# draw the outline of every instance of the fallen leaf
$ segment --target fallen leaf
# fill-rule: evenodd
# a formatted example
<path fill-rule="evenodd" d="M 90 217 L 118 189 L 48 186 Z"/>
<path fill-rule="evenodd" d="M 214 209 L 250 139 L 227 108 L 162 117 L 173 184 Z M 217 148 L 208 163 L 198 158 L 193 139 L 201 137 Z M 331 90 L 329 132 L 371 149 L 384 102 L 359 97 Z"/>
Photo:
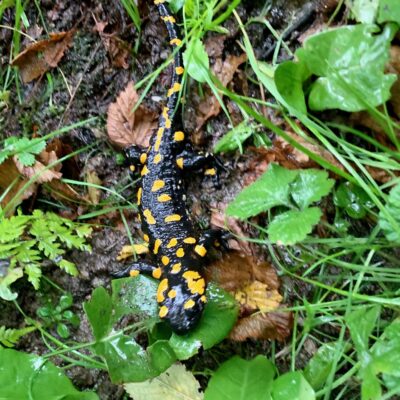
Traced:
<path fill-rule="evenodd" d="M 240 316 L 236 325 L 230 334 L 230 339 L 241 341 L 251 338 L 256 339 L 272 339 L 283 340 L 290 334 L 292 319 L 291 313 L 278 311 L 281 306 L 282 298 L 278 291 L 279 283 L 275 270 L 267 262 L 258 262 L 254 256 L 244 255 L 239 252 L 228 252 L 221 259 L 213 263 L 206 270 L 207 279 L 215 281 L 223 288 L 231 293 L 236 299 L 240 306 Z"/>
<path fill-rule="evenodd" d="M 231 82 L 237 69 L 243 62 L 247 60 L 247 54 L 243 54 L 239 56 L 231 55 L 227 56 L 223 62 L 221 58 L 217 59 L 212 68 L 213 73 L 220 81 L 223 85 L 225 87 Z M 217 98 L 212 93 L 208 87 L 204 92 L 204 97 L 196 107 L 197 112 L 196 119 L 196 126 L 195 130 L 199 131 L 206 121 L 210 118 L 218 115 L 221 109 L 221 106 Z"/>
<path fill-rule="evenodd" d="M 29 82 L 39 77 L 52 68 L 56 67 L 67 49 L 71 46 L 75 30 L 75 29 L 69 30 L 71 31 L 56 33 L 50 33 L 50 38 L 42 40 L 27 46 L 22 52 L 18 54 L 10 65 L 19 67 L 22 80 L 25 83 Z"/>
<path fill-rule="evenodd" d="M 95 171 L 88 171 L 86 175 L 86 181 L 89 185 L 88 186 L 88 192 L 89 198 L 91 202 L 94 206 L 98 204 L 100 199 L 101 193 L 100 189 L 92 185 L 100 185 L 103 183 L 102 182 Z"/>
<path fill-rule="evenodd" d="M 104 32 L 104 30 L 108 24 L 107 22 L 99 21 L 95 21 L 95 29 L 99 34 L 103 44 L 107 51 L 109 55 L 111 62 L 113 66 L 118 68 L 129 69 L 129 60 L 131 52 L 131 46 L 125 41 L 121 39 L 114 33 L 109 34 Z"/>
<path fill-rule="evenodd" d="M 154 113 L 141 105 L 133 112 L 132 111 L 137 103 L 139 96 L 132 82 L 129 82 L 125 90 L 121 92 L 117 98 L 115 103 L 110 104 L 107 117 L 107 132 L 110 139 L 114 144 L 122 147 L 126 147 L 133 144 L 143 147 L 148 147 L 150 138 L 153 132 L 157 127 L 157 122 L 158 116 Z"/>
<path fill-rule="evenodd" d="M 400 46 L 392 46 L 390 50 L 389 72 L 397 74 L 397 79 L 393 85 L 391 89 L 391 95 L 390 102 L 393 108 L 394 113 L 396 114 L 397 118 L 400 118 L 400 78 L 399 80 L 400 72 Z"/>

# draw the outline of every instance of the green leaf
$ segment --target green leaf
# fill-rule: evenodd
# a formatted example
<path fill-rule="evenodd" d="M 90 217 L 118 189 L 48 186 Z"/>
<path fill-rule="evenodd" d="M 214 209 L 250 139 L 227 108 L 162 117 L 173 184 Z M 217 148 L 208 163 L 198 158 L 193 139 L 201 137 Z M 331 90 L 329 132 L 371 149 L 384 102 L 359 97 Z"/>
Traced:
<path fill-rule="evenodd" d="M 94 290 L 92 294 L 91 299 L 83 304 L 84 310 L 87 316 L 91 326 L 95 338 L 98 342 L 107 335 L 111 331 L 112 325 L 112 307 L 111 298 L 106 289 L 102 287 L 99 287 Z"/>
<path fill-rule="evenodd" d="M 185 366 L 178 364 L 174 364 L 166 371 L 159 376 L 150 380 L 144 382 L 130 383 L 125 384 L 124 387 L 128 394 L 135 400 L 175 400 L 180 399 L 201 400 L 204 398 L 203 394 L 199 392 L 200 388 L 200 385 L 191 372 L 186 371 Z"/>
<path fill-rule="evenodd" d="M 274 164 L 270 164 L 268 170 L 255 182 L 240 192 L 232 202 L 228 206 L 225 213 L 230 216 L 234 216 L 243 219 L 253 216 L 270 209 L 275 206 L 289 204 L 290 183 L 294 181 L 298 175 L 298 171 L 291 171 Z"/>
<path fill-rule="evenodd" d="M 295 109 L 304 114 L 308 113 L 307 112 L 305 97 L 303 90 L 303 83 L 309 78 L 311 74 L 305 63 L 299 63 L 288 61 L 278 65 L 274 73 L 274 80 L 278 91 L 286 102 Z"/>
<path fill-rule="evenodd" d="M 380 1 L 381 0 L 347 0 L 356 20 L 361 23 L 370 24 L 374 23 L 377 13 Z"/>
<path fill-rule="evenodd" d="M 398 225 L 394 227 L 392 221 L 388 219 L 386 213 L 380 211 L 378 219 L 378 225 L 382 230 L 386 237 L 389 242 L 393 242 L 399 244 L 400 242 L 400 185 L 397 185 L 390 191 L 386 206 L 386 212 L 389 213 L 392 218 Z"/>
<path fill-rule="evenodd" d="M 296 54 L 300 62 L 305 63 L 310 72 L 320 77 L 311 86 L 309 98 L 309 105 L 312 110 L 340 109 L 346 111 L 358 111 L 378 106 L 390 98 L 390 89 L 397 77 L 393 74 L 384 74 L 385 65 L 388 61 L 390 43 L 396 31 L 396 27 L 388 24 L 380 35 L 373 35 L 377 28 L 370 25 L 356 25 L 354 26 L 345 26 L 320 33 L 308 38 L 305 42 L 303 48 L 298 50 Z"/>
<path fill-rule="evenodd" d="M 70 334 L 70 331 L 67 325 L 63 323 L 58 323 L 56 327 L 56 328 L 58 334 L 61 338 L 65 339 L 69 338 Z"/>
<path fill-rule="evenodd" d="M 367 309 L 364 307 L 356 310 L 352 312 L 346 316 L 346 323 L 350 331 L 351 337 L 356 349 L 357 353 L 359 353 L 359 357 L 364 352 L 368 350 L 369 337 L 375 328 L 377 319 L 380 314 L 380 306 L 376 305 Z"/>
<path fill-rule="evenodd" d="M 368 209 L 372 209 L 374 207 L 374 203 L 370 199 L 366 192 L 361 188 L 349 182 L 344 182 L 339 185 L 333 196 L 334 204 L 339 207 L 344 209 L 348 215 L 352 218 L 357 219 L 363 218 L 366 214 Z"/>
<path fill-rule="evenodd" d="M 35 155 L 39 154 L 46 146 L 46 142 L 41 139 L 33 139 L 21 138 L 13 143 L 14 151 L 19 161 L 25 166 L 32 166 L 35 162 Z"/>
<path fill-rule="evenodd" d="M 318 201 L 329 193 L 334 184 L 334 180 L 328 178 L 328 173 L 325 171 L 313 169 L 308 169 L 304 170 L 301 170 L 295 181 L 291 185 L 291 196 L 300 209 L 305 209 L 312 203 Z"/>
<path fill-rule="evenodd" d="M 194 38 L 196 39 L 191 40 L 188 48 L 184 51 L 183 56 L 184 65 L 186 70 L 190 76 L 198 82 L 203 83 L 207 81 L 209 74 L 209 60 L 208 55 L 202 42 L 199 38 Z"/>
<path fill-rule="evenodd" d="M 329 343 L 326 343 L 321 346 L 308 363 L 304 371 L 304 377 L 310 384 L 314 390 L 318 390 L 322 388 L 330 376 L 335 373 L 335 364 L 340 358 L 345 346 L 343 342 L 333 342 Z"/>
<path fill-rule="evenodd" d="M 77 400 L 94 400 L 99 398 L 94 392 L 81 392 L 75 389 L 71 382 L 64 374 L 62 370 L 43 358 L 32 354 L 28 354 L 9 349 L 4 349 L 0 348 L 0 399 L 50 399 Z"/>
<path fill-rule="evenodd" d="M 246 119 L 232 129 L 227 133 L 215 144 L 214 149 L 214 153 L 228 152 L 236 150 L 238 147 L 242 152 L 242 144 L 253 134 L 254 128 L 250 123 L 248 119 Z"/>
<path fill-rule="evenodd" d="M 91 301 L 84 303 L 84 309 L 87 315 L 97 342 L 93 347 L 96 353 L 104 359 L 107 365 L 113 383 L 122 382 L 133 382 L 142 381 L 157 376 L 168 368 L 172 363 L 176 361 L 176 357 L 168 342 L 164 340 L 157 341 L 146 350 L 137 343 L 132 336 L 124 335 L 122 331 L 114 331 L 113 326 L 123 315 L 136 314 L 142 314 L 142 318 L 147 315 L 147 320 L 151 317 L 157 318 L 157 304 L 155 298 L 157 283 L 152 279 L 142 276 L 134 278 L 129 278 L 113 281 L 113 293 L 111 297 L 104 288 L 98 288 L 93 292 Z"/>
<path fill-rule="evenodd" d="M 400 24 L 400 9 L 398 0 L 379 0 L 379 4 L 378 23 L 391 22 L 396 22 L 399 26 Z"/>
<path fill-rule="evenodd" d="M 236 302 L 230 294 L 212 283 L 208 286 L 206 295 L 208 300 L 201 319 L 197 327 L 189 333 L 185 335 L 181 335 L 173 334 L 169 342 L 172 348 L 180 360 L 187 359 L 198 352 L 201 347 L 207 350 L 224 339 L 233 327 L 236 321 L 238 313 L 238 307 Z"/>
<path fill-rule="evenodd" d="M 317 207 L 310 207 L 312 208 L 307 208 L 301 211 L 295 210 L 288 211 L 277 216 L 270 222 L 267 231 L 269 238 L 272 243 L 277 243 L 285 245 L 291 245 L 300 242 L 306 238 L 307 234 L 311 233 L 313 226 L 318 223 L 322 215 L 321 210 Z"/>
<path fill-rule="evenodd" d="M 62 259 L 56 264 L 58 264 L 60 268 L 64 270 L 69 274 L 73 276 L 78 276 L 78 271 L 75 264 L 74 263 L 64 259 Z"/>
<path fill-rule="evenodd" d="M 301 372 L 297 371 L 293 372 L 289 372 L 281 376 L 273 382 L 272 396 L 273 400 L 315 400 L 315 392 L 307 381 L 304 377 Z"/>
<path fill-rule="evenodd" d="M 40 268 L 38 264 L 36 264 L 30 263 L 32 264 L 25 265 L 24 271 L 28 276 L 28 281 L 33 285 L 36 290 L 39 289 L 40 283 L 40 279 L 42 275 L 41 269 Z"/>
<path fill-rule="evenodd" d="M 15 300 L 17 298 L 17 294 L 12 292 L 9 288 L 10 285 L 17 280 L 23 276 L 23 272 L 22 268 L 12 268 L 14 269 L 9 269 L 6 276 L 2 278 L 0 278 L 0 298 L 9 301 Z"/>
<path fill-rule="evenodd" d="M 12 347 L 18 342 L 21 337 L 35 330 L 37 328 L 33 327 L 29 327 L 18 329 L 8 329 L 4 326 L 0 326 L 0 342 L 3 346 L 8 347 Z"/>
<path fill-rule="evenodd" d="M 275 366 L 264 356 L 260 355 L 249 361 L 244 360 L 238 356 L 233 357 L 221 365 L 212 377 L 205 392 L 204 400 L 271 400 L 271 395 L 272 381 L 275 374 Z M 292 399 L 290 396 L 284 400 Z"/>

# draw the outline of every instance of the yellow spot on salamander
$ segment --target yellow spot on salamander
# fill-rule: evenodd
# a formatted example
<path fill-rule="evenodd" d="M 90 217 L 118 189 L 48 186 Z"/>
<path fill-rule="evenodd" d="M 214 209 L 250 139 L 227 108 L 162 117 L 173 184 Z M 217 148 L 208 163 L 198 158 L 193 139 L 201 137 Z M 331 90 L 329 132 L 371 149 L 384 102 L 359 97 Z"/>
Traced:
<path fill-rule="evenodd" d="M 160 161 L 161 163 L 162 157 L 160 154 L 156 154 L 153 161 L 155 163 L 153 164 L 158 164 Z"/>
<path fill-rule="evenodd" d="M 172 289 L 168 292 L 167 296 L 168 294 L 168 297 L 172 299 L 176 297 L 177 293 L 174 289 Z"/>
<path fill-rule="evenodd" d="M 205 256 L 207 252 L 206 248 L 202 245 L 196 245 L 194 251 L 199 255 L 202 257 L 204 257 Z"/>
<path fill-rule="evenodd" d="M 162 180 L 155 180 L 152 187 L 151 191 L 154 192 L 155 192 L 161 189 L 165 186 L 165 182 Z"/>
<path fill-rule="evenodd" d="M 184 160 L 183 157 L 178 158 L 176 159 L 176 163 L 180 169 L 183 169 Z"/>
<path fill-rule="evenodd" d="M 176 238 L 172 238 L 167 245 L 167 248 L 170 248 L 176 246 L 178 242 Z"/>
<path fill-rule="evenodd" d="M 182 42 L 179 38 L 175 38 L 170 41 L 170 45 L 174 45 L 179 46 L 183 43 Z"/>
<path fill-rule="evenodd" d="M 177 263 L 173 265 L 171 271 L 171 272 L 175 274 L 180 272 L 181 268 L 181 263 Z"/>
<path fill-rule="evenodd" d="M 164 255 L 161 259 L 162 264 L 166 266 L 167 264 L 168 266 L 169 260 L 170 262 L 169 257 L 165 256 Z"/>
<path fill-rule="evenodd" d="M 155 145 L 154 144 L 155 151 L 159 151 L 159 148 L 161 144 L 162 137 L 164 132 L 164 128 L 162 127 L 158 129 L 156 138 Z"/>
<path fill-rule="evenodd" d="M 143 211 L 143 215 L 145 216 L 147 223 L 151 225 L 156 224 L 156 221 L 152 215 L 150 210 L 148 209 L 147 209 Z"/>
<path fill-rule="evenodd" d="M 140 186 L 137 192 L 137 205 L 140 205 L 141 203 L 142 192 L 142 188 Z"/>
<path fill-rule="evenodd" d="M 205 295 L 203 295 L 200 297 L 200 301 L 202 301 L 204 303 L 208 302 L 207 301 L 207 299 Z"/>
<path fill-rule="evenodd" d="M 154 3 L 156 5 L 162 4 L 166 1 L 164 0 L 155 0 Z"/>
<path fill-rule="evenodd" d="M 129 274 L 131 276 L 129 277 L 134 277 L 138 276 L 140 272 L 137 270 L 131 270 Z"/>
<path fill-rule="evenodd" d="M 165 22 L 168 22 L 173 24 L 174 23 L 176 22 L 175 18 L 172 16 L 165 16 L 160 18 Z"/>
<path fill-rule="evenodd" d="M 162 318 L 163 318 L 168 314 L 168 310 L 167 306 L 163 305 L 164 306 L 160 307 L 159 313 L 159 317 Z"/>
<path fill-rule="evenodd" d="M 162 113 L 162 115 L 164 119 L 168 119 L 169 118 L 168 113 L 169 109 L 168 107 L 164 107 Z M 162 129 L 161 127 L 160 129 Z"/>
<path fill-rule="evenodd" d="M 171 214 L 173 215 L 170 215 L 166 217 L 165 217 L 164 221 L 167 222 L 176 222 L 180 221 L 182 217 L 180 215 L 176 214 Z"/>
<path fill-rule="evenodd" d="M 200 274 L 196 271 L 189 270 L 189 271 L 184 272 L 182 276 L 187 280 L 192 280 L 199 279 L 201 278 Z"/>
<path fill-rule="evenodd" d="M 169 129 L 170 127 L 171 129 L 171 121 L 169 118 L 165 120 L 165 128 Z"/>
<path fill-rule="evenodd" d="M 160 247 L 162 243 L 160 239 L 156 239 L 154 245 L 153 253 L 156 254 L 158 253 L 159 247 Z"/>
<path fill-rule="evenodd" d="M 145 163 L 147 159 L 147 155 L 146 153 L 142 153 L 140 156 L 140 161 L 143 165 Z"/>
<path fill-rule="evenodd" d="M 189 299 L 189 300 L 185 302 L 184 307 L 184 309 L 190 309 L 194 307 L 195 305 L 195 301 L 193 299 Z"/>
<path fill-rule="evenodd" d="M 182 258 L 180 257 L 184 257 L 185 253 L 183 248 L 179 248 L 176 252 L 177 257 Z"/>
<path fill-rule="evenodd" d="M 134 172 L 135 170 L 135 165 L 130 165 L 129 168 L 131 172 Z"/>
<path fill-rule="evenodd" d="M 175 82 L 172 87 L 172 88 L 169 89 L 167 95 L 169 97 L 175 93 L 180 91 L 181 87 L 181 84 L 179 82 Z"/>
<path fill-rule="evenodd" d="M 211 169 L 206 169 L 205 171 L 205 175 L 211 176 L 215 176 L 216 174 L 216 169 L 214 168 L 209 168 Z"/>
<path fill-rule="evenodd" d="M 149 171 L 146 165 L 142 168 L 141 172 L 141 176 L 142 176 L 146 175 Z"/>
<path fill-rule="evenodd" d="M 184 68 L 180 66 L 178 67 L 176 67 L 175 70 L 177 75 L 182 75 L 184 72 Z"/>
<path fill-rule="evenodd" d="M 192 237 L 188 237 L 184 239 L 183 242 L 187 244 L 194 244 L 196 243 L 196 239 Z"/>
<path fill-rule="evenodd" d="M 157 302 L 160 303 L 164 301 L 165 299 L 165 292 L 168 288 L 168 279 L 164 278 L 159 284 L 157 291 Z"/>
<path fill-rule="evenodd" d="M 174 134 L 174 140 L 177 141 L 183 141 L 184 139 L 184 133 L 181 131 L 176 131 Z"/>
<path fill-rule="evenodd" d="M 152 271 L 152 275 L 155 279 L 159 279 L 161 277 L 162 271 L 160 267 L 157 268 Z"/>
<path fill-rule="evenodd" d="M 192 294 L 196 294 L 203 295 L 205 290 L 205 280 L 202 278 L 200 278 L 200 279 L 192 281 L 188 281 L 188 287 L 190 290 Z"/>
<path fill-rule="evenodd" d="M 145 242 L 149 242 L 149 240 L 150 240 L 148 235 L 146 233 L 145 235 L 144 233 L 143 238 Z"/>
<path fill-rule="evenodd" d="M 163 194 L 159 196 L 157 197 L 159 198 L 157 198 L 159 202 L 166 202 L 171 200 L 171 197 L 167 194 Z"/>

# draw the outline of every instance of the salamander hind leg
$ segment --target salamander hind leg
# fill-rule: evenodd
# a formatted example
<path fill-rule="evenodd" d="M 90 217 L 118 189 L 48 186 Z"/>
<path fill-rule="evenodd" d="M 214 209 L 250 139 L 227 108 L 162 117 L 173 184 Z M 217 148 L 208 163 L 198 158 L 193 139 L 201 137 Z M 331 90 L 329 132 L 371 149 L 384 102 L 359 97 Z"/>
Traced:
<path fill-rule="evenodd" d="M 145 275 L 151 276 L 159 280 L 161 276 L 161 268 L 155 266 L 151 264 L 144 262 L 140 261 L 129 265 L 129 266 L 119 271 L 112 273 L 112 276 L 116 278 L 131 277 L 135 277 L 141 273 Z"/>
<path fill-rule="evenodd" d="M 216 248 L 222 248 L 225 250 L 229 250 L 228 240 L 231 236 L 230 232 L 220 229 L 210 229 L 204 232 L 203 232 L 199 240 L 199 245 L 205 249 L 209 249 L 213 247 Z"/>

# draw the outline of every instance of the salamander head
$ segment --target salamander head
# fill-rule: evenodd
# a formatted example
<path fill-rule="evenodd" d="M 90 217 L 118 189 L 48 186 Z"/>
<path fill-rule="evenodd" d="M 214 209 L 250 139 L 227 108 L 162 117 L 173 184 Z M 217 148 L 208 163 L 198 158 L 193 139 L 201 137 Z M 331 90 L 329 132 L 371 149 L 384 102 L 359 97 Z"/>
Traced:
<path fill-rule="evenodd" d="M 174 332 L 178 334 L 186 334 L 196 326 L 200 319 L 206 302 L 205 291 L 205 280 L 196 272 L 192 271 L 188 271 L 183 274 L 183 283 L 177 284 L 170 287 L 167 279 L 163 279 L 160 283 L 157 294 L 157 300 L 160 306 L 159 314 L 161 318 L 167 321 Z"/>

